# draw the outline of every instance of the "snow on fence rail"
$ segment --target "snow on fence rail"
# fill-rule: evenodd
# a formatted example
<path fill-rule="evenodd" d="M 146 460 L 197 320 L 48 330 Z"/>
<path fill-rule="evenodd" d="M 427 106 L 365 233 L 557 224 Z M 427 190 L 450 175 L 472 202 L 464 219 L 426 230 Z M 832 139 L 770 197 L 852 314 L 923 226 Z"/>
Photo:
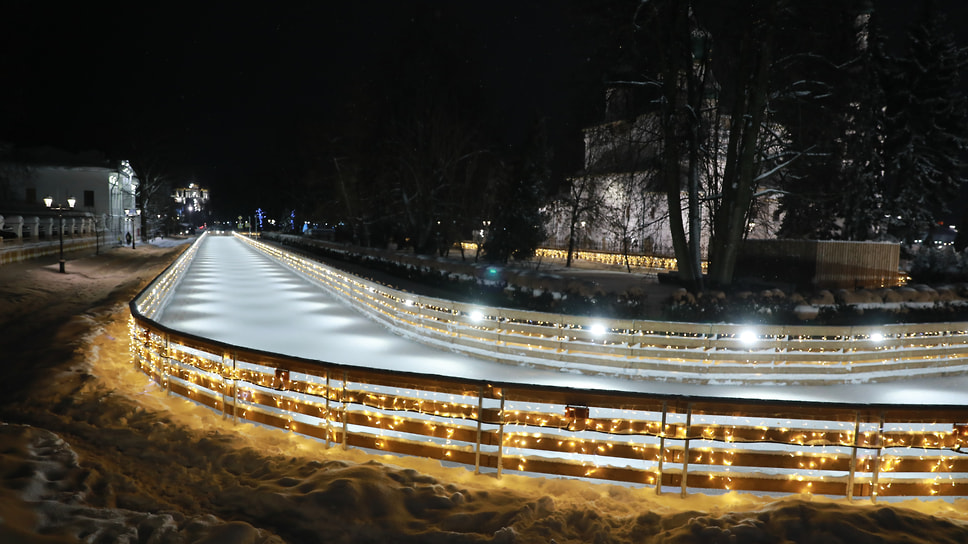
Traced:
<path fill-rule="evenodd" d="M 329 446 L 356 447 L 449 461 L 500 475 L 506 471 L 614 481 L 654 487 L 657 493 L 735 490 L 775 493 L 805 493 L 845 496 L 849 498 L 968 496 L 968 458 L 961 452 L 968 442 L 968 406 L 903 407 L 725 399 L 579 390 L 471 380 L 355 367 L 246 349 L 172 330 L 153 321 L 148 315 L 177 283 L 186 263 L 176 262 L 131 302 L 130 344 L 135 365 L 170 392 L 220 411 L 227 418 L 246 420 L 314 437 Z"/>
<path fill-rule="evenodd" d="M 489 307 L 408 293 L 341 272 L 318 262 L 248 238 L 239 238 L 354 304 L 356 308 L 402 335 L 417 341 L 478 357 L 502 362 L 596 374 L 699 383 L 771 383 L 810 384 L 855 383 L 968 373 L 968 323 L 935 323 L 846 327 L 707 324 L 573 316 Z"/>

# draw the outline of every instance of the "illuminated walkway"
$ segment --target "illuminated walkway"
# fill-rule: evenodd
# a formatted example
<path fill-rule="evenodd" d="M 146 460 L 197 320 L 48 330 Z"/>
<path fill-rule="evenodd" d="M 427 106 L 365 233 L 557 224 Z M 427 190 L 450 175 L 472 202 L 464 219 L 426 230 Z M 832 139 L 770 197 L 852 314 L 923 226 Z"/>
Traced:
<path fill-rule="evenodd" d="M 157 322 L 176 330 L 250 348 L 335 363 L 426 374 L 593 390 L 610 390 L 690 396 L 852 403 L 928 405 L 968 405 L 968 377 L 920 379 L 911 381 L 852 385 L 794 386 L 739 385 L 702 385 L 666 382 L 636 381 L 613 377 L 581 375 L 496 363 L 436 349 L 399 337 L 316 284 L 233 237 L 207 236 L 170 302 L 156 318 Z"/>

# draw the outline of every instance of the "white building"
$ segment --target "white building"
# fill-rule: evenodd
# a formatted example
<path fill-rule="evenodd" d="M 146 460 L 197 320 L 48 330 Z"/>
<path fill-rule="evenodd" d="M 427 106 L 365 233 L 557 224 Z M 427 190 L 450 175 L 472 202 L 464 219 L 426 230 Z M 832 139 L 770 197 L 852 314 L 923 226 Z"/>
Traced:
<path fill-rule="evenodd" d="M 20 216 L 25 218 L 24 225 L 30 223 L 26 218 L 39 217 L 42 223 L 54 214 L 44 204 L 44 197 L 51 197 L 56 205 L 66 206 L 68 198 L 73 197 L 75 201 L 74 209 L 64 213 L 66 219 L 87 218 L 92 224 L 92 229 L 106 242 L 127 243 L 141 235 L 140 219 L 137 214 L 136 195 L 139 181 L 128 161 L 119 161 L 112 164 L 102 161 L 103 165 L 89 165 L 82 161 L 72 165 L 69 160 L 48 161 L 32 160 L 28 162 L 10 162 L 2 165 L 2 191 L 0 201 L 0 214 L 9 217 Z M 24 236 L 37 236 L 38 232 L 25 232 Z M 40 234 L 50 234 L 41 227 Z M 67 226 L 64 231 L 70 232 Z M 87 234 L 76 229 L 81 234 Z"/>
<path fill-rule="evenodd" d="M 206 209 L 209 199 L 209 193 L 208 189 L 202 188 L 194 183 L 190 183 L 188 187 L 180 188 L 176 188 L 172 197 L 174 200 L 176 208 L 176 213 L 183 215 L 194 212 L 199 212 Z"/>
<path fill-rule="evenodd" d="M 627 252 L 669 257 L 674 256 L 667 195 L 661 188 L 660 172 L 662 132 L 656 114 L 646 113 L 633 118 L 612 121 L 584 129 L 584 170 L 571 179 L 571 196 L 556 203 L 550 211 L 551 222 L 547 225 L 549 236 L 546 245 L 559 248 L 567 247 L 571 226 L 571 217 L 575 207 L 593 209 L 594 213 L 579 214 L 575 234 L 575 248 L 617 252 Z M 777 223 L 771 219 L 777 204 L 774 194 L 758 199 L 751 213 L 748 237 L 764 239 L 775 238 Z M 706 198 L 700 208 L 702 231 L 699 236 L 701 253 L 706 256 L 709 240 L 713 200 Z M 688 197 L 684 184 L 680 197 L 682 209 L 672 213 L 679 213 L 687 236 L 689 236 Z M 702 179 L 722 179 L 721 165 L 714 161 L 706 161 L 707 170 L 699 174 Z M 622 94 L 610 93 L 608 111 L 613 110 L 611 102 Z M 679 178 L 684 181 L 689 177 L 683 164 Z M 720 130 L 727 131 L 729 126 L 723 125 Z"/>
<path fill-rule="evenodd" d="M 175 188 L 172 196 L 174 203 L 174 211 L 175 217 L 179 224 L 190 231 L 199 226 L 197 219 L 206 217 L 204 213 L 207 210 L 209 202 L 209 193 L 208 189 L 203 188 L 195 183 L 189 183 L 188 187 Z"/>

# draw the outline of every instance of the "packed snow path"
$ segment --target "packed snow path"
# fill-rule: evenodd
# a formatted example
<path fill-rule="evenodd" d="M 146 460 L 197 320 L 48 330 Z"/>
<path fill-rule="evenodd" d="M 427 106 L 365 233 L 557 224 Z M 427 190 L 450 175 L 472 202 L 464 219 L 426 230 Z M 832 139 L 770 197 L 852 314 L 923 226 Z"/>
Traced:
<path fill-rule="evenodd" d="M 603 390 L 701 397 L 902 405 L 968 405 L 968 376 L 850 385 L 709 385 L 631 380 L 614 377 L 581 375 L 491 362 L 437 349 L 401 337 L 355 310 L 352 306 L 296 272 L 233 237 L 207 236 L 169 302 L 155 321 L 176 330 L 248 348 L 347 365 L 482 380 L 594 390 Z"/>

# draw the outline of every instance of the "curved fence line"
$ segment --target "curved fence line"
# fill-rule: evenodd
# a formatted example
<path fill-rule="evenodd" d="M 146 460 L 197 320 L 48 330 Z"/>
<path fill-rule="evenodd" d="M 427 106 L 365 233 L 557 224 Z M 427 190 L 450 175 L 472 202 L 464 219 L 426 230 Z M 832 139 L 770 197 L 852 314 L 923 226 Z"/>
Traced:
<path fill-rule="evenodd" d="M 485 472 L 516 472 L 607 480 L 655 487 L 656 492 L 711 490 L 800 493 L 876 498 L 896 496 L 968 496 L 968 458 L 961 453 L 968 439 L 968 406 L 910 407 L 740 400 L 576 390 L 367 369 L 246 349 L 172 330 L 151 319 L 178 281 L 193 253 L 186 253 L 131 302 L 130 338 L 134 363 L 168 391 L 221 411 L 226 418 L 244 419 L 317 438 L 327 446 L 353 447 L 452 461 Z"/>
<path fill-rule="evenodd" d="M 962 374 L 968 372 L 968 323 L 897 324 L 853 327 L 708 324 L 585 317 L 497 308 L 407 293 L 351 275 L 268 244 L 242 237 L 247 243 L 350 301 L 356 308 L 414 340 L 483 358 L 532 366 L 635 378 L 702 383 L 782 383 L 811 384 L 852 383 Z"/>

